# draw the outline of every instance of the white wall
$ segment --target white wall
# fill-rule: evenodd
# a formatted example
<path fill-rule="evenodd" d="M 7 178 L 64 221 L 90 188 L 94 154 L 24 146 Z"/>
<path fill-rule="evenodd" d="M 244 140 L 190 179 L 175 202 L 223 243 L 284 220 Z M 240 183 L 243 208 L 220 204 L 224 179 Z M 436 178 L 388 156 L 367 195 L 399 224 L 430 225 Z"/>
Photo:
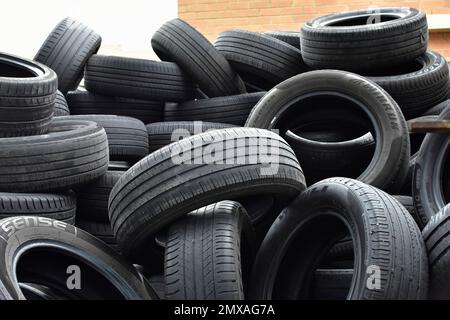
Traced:
<path fill-rule="evenodd" d="M 100 50 L 101 54 L 121 55 L 134 57 L 155 58 L 150 42 L 152 35 L 164 22 L 177 17 L 177 0 L 36 0 L 7 0 L 1 1 L 0 20 L 0 51 L 6 52 L 29 58 L 33 58 L 38 49 L 48 34 L 59 21 L 68 16 L 79 20 L 93 29 L 102 36 L 102 45 Z"/>

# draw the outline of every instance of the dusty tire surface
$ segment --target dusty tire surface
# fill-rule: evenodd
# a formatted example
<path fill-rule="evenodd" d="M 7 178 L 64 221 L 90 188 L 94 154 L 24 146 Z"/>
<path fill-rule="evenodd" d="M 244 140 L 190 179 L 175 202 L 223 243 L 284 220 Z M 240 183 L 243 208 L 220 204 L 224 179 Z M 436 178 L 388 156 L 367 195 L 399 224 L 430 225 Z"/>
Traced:
<path fill-rule="evenodd" d="M 153 36 L 151 42 L 153 50 L 159 57 L 162 61 L 171 61 L 177 63 L 195 82 L 199 84 L 201 90 L 209 97 L 216 97 L 240 94 L 246 92 L 244 83 L 225 58 L 205 37 L 189 24 L 180 19 L 174 19 L 165 23 Z"/>
<path fill-rule="evenodd" d="M 188 212 L 218 201 L 231 199 L 237 201 L 248 196 L 263 195 L 271 195 L 277 198 L 280 203 L 286 203 L 305 188 L 304 176 L 292 149 L 277 135 L 269 131 L 251 128 L 229 128 L 198 134 L 167 146 L 151 154 L 136 164 L 121 177 L 112 190 L 109 200 L 109 210 L 110 220 L 123 254 L 138 263 L 144 261 L 150 250 L 158 251 L 154 238 L 157 233 Z M 248 161 L 251 151 L 244 151 L 259 139 L 264 139 L 269 147 L 277 144 L 279 152 L 276 168 L 267 167 L 273 157 L 267 156 L 268 160 L 257 157 L 256 161 Z M 223 148 L 220 157 L 203 162 L 206 158 L 181 159 L 178 155 L 201 154 L 206 146 L 212 147 L 211 143 L 219 148 Z M 232 145 L 224 142 L 233 141 Z M 241 155 L 237 159 L 236 152 Z M 237 151 L 235 145 L 239 146 Z"/>
<path fill-rule="evenodd" d="M 64 94 L 71 90 L 75 90 L 82 79 L 85 65 L 90 57 L 98 51 L 101 43 L 101 37 L 91 29 L 80 22 L 70 18 L 65 18 L 55 26 L 53 30 L 48 36 L 37 53 L 34 59 L 35 60 L 49 67 L 55 71 L 58 76 L 58 88 Z"/>
<path fill-rule="evenodd" d="M 103 114 L 107 114 L 132 117 L 140 120 L 146 124 L 154 122 L 159 122 L 163 120 L 164 106 L 164 102 L 134 99 L 130 99 L 121 97 L 112 97 L 96 94 L 86 91 L 69 91 L 66 97 L 72 115 Z"/>
<path fill-rule="evenodd" d="M 0 53 L 0 138 L 7 137 L 24 136 L 42 134 L 48 131 L 53 116 L 58 82 L 56 73 L 45 65 L 29 60 L 8 54 Z"/>
<path fill-rule="evenodd" d="M 428 285 L 428 261 L 425 247 L 420 231 L 409 213 L 392 197 L 378 189 L 355 180 L 343 178 L 333 178 L 324 180 L 310 187 L 296 198 L 287 208 L 283 210 L 269 231 L 260 248 L 253 267 L 250 288 L 250 299 L 307 299 L 311 297 L 310 287 L 314 277 L 310 276 L 319 262 L 337 241 L 350 232 L 355 248 L 354 278 L 350 287 L 348 299 L 383 300 L 409 299 L 416 300 L 426 298 Z M 379 288 L 370 290 L 367 286 L 370 267 L 374 265 L 378 266 L 382 279 Z"/>
<path fill-rule="evenodd" d="M 364 171 L 357 179 L 363 182 L 390 192 L 398 191 L 402 186 L 407 174 L 410 151 L 410 142 L 406 122 L 397 104 L 384 90 L 374 83 L 360 76 L 343 71 L 331 70 L 322 70 L 305 73 L 289 79 L 278 85 L 264 96 L 253 109 L 246 123 L 246 127 L 254 127 L 268 129 L 279 129 L 281 134 L 288 130 L 293 118 L 300 117 L 308 108 L 309 104 L 301 102 L 295 103 L 308 96 L 320 96 L 323 91 L 332 96 L 346 97 L 348 101 L 364 101 L 364 103 L 356 103 L 353 108 L 356 113 L 362 110 L 372 118 L 378 120 L 371 120 L 371 133 L 377 142 L 372 160 Z"/>
<path fill-rule="evenodd" d="M 88 91 L 108 96 L 147 100 L 166 101 L 184 101 L 192 99 L 194 95 L 194 87 L 190 80 L 177 64 L 172 63 L 123 57 L 119 57 L 98 55 L 93 55 L 87 62 L 85 70 L 85 86 Z"/>
<path fill-rule="evenodd" d="M 228 201 L 223 201 L 191 212 L 169 227 L 167 246 L 165 250 L 165 296 L 170 300 L 241 300 L 245 299 L 244 282 L 248 277 L 255 253 L 256 244 L 254 231 L 251 225 L 250 219 L 245 210 L 239 203 Z"/>
<path fill-rule="evenodd" d="M 107 137 L 104 129 L 93 122 L 77 120 L 62 119 L 58 117 L 53 120 L 48 134 L 24 137 L 8 138 L 2 139 L 2 148 L 0 148 L 0 174 L 2 178 L 0 182 L 0 191 L 15 192 L 39 192 L 59 190 L 67 190 L 94 180 L 104 174 L 107 170 L 109 157 Z"/>

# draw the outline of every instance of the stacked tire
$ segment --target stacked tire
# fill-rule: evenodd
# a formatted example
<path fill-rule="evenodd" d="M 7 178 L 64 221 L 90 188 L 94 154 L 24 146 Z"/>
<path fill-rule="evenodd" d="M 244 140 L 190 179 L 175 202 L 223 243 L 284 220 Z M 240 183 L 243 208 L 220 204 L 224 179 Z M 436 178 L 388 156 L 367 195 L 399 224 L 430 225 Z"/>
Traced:
<path fill-rule="evenodd" d="M 221 33 L 213 44 L 183 19 L 167 21 L 153 36 L 150 44 L 161 61 L 99 55 L 101 37 L 84 24 L 70 18 L 63 19 L 49 35 L 33 61 L 0 53 L 0 236 L 6 245 L 1 245 L 0 299 L 164 299 L 183 300 L 358 299 L 375 300 L 448 298 L 448 222 L 450 194 L 449 135 L 436 133 L 418 134 L 410 130 L 417 121 L 450 121 L 448 64 L 440 54 L 427 50 L 428 32 L 425 14 L 414 8 L 385 8 L 334 14 L 311 20 L 298 31 L 270 31 L 263 33 L 232 29 Z M 82 283 L 67 284 L 68 265 L 88 270 Z"/>

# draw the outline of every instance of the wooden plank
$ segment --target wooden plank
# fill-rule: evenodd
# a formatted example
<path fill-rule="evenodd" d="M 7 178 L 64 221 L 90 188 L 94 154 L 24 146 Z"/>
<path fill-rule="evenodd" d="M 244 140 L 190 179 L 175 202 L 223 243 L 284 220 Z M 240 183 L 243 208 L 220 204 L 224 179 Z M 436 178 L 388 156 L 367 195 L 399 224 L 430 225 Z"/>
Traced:
<path fill-rule="evenodd" d="M 417 120 L 412 120 L 408 121 L 408 129 L 410 133 L 443 133 L 450 134 L 450 120 L 423 120 L 419 119 Z"/>

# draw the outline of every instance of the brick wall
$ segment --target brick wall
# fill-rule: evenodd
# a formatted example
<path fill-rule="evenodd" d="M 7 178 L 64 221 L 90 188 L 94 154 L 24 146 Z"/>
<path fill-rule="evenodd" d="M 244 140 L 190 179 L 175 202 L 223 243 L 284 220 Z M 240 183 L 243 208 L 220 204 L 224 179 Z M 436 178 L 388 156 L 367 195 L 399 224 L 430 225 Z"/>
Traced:
<path fill-rule="evenodd" d="M 335 12 L 352 10 L 374 6 L 404 6 L 420 8 L 428 14 L 437 14 L 450 13 L 450 0 L 411 0 L 407 1 L 391 0 L 378 0 L 374 1 L 366 0 L 178 0 L 179 17 L 187 21 L 196 27 L 210 40 L 214 41 L 218 33 L 228 29 L 243 29 L 261 32 L 269 30 L 299 30 L 304 22 L 315 17 Z M 432 33 L 430 39 L 430 47 L 450 59 L 450 33 Z"/>

